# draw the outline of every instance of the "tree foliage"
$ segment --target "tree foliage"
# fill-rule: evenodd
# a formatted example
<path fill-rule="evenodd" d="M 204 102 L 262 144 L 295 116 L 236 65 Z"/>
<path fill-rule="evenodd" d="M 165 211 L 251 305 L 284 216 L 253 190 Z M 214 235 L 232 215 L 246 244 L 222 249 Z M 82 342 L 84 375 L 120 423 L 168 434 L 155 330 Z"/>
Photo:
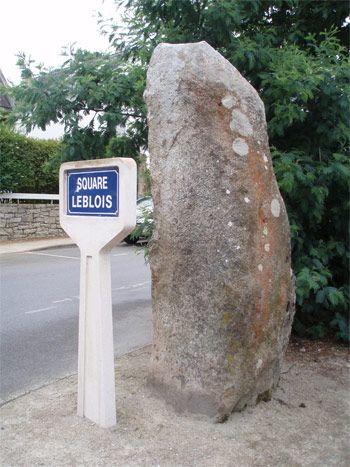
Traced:
<path fill-rule="evenodd" d="M 275 170 L 281 191 L 286 203 L 291 224 L 293 265 L 297 281 L 297 313 L 293 329 L 301 334 L 320 337 L 332 332 L 340 339 L 349 339 L 347 309 L 349 298 L 348 275 L 349 141 L 349 38 L 348 5 L 345 1 L 281 0 L 116 0 L 116 4 L 125 6 L 124 26 L 101 19 L 101 25 L 114 50 L 114 54 L 99 54 L 82 51 L 71 51 L 64 66 L 56 70 L 39 69 L 34 73 L 32 64 L 20 59 L 23 79 L 21 84 L 11 91 L 17 102 L 17 116 L 30 129 L 36 125 L 44 128 L 51 121 L 63 121 L 67 132 L 64 141 L 66 157 L 70 159 L 111 155 L 137 154 L 140 148 L 147 148 L 146 110 L 142 99 L 147 65 L 155 46 L 161 42 L 191 42 L 205 40 L 228 59 L 257 89 L 265 104 L 270 142 Z M 123 136 L 116 136 L 117 125 L 125 129 Z M 84 128 L 81 120 L 84 114 L 91 118 Z"/>
<path fill-rule="evenodd" d="M 38 140 L 19 134 L 4 124 L 0 124 L 0 191 L 18 192 L 25 193 L 58 193 L 58 176 L 59 166 L 57 162 L 60 149 L 60 142 L 53 140 Z"/>
<path fill-rule="evenodd" d="M 145 107 L 140 90 L 144 88 L 145 74 L 143 69 L 124 60 L 117 54 L 101 53 L 70 49 L 66 54 L 66 60 L 60 68 L 48 70 L 42 66 L 38 66 L 24 55 L 19 56 L 18 64 L 21 70 L 22 81 L 19 85 L 3 91 L 12 95 L 16 102 L 15 110 L 12 114 L 12 120 L 19 121 L 28 133 L 36 127 L 45 130 L 50 123 L 60 123 L 64 126 L 63 155 L 65 160 L 79 160 L 100 158 L 106 156 L 106 148 L 111 139 L 117 135 L 117 127 L 125 127 L 128 120 L 129 122 L 126 133 L 130 141 L 131 156 L 135 156 L 140 150 L 140 140 L 144 141 L 145 125 L 144 117 Z"/>

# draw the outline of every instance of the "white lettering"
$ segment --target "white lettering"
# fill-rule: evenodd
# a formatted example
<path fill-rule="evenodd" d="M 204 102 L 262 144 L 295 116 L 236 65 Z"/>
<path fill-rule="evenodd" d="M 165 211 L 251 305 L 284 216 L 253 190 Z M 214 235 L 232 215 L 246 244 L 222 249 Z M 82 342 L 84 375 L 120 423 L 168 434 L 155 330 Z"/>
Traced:
<path fill-rule="evenodd" d="M 95 201 L 95 206 L 97 209 L 101 207 L 102 201 L 101 196 L 97 195 L 96 194 Z"/>
<path fill-rule="evenodd" d="M 82 190 L 108 190 L 108 177 L 106 176 L 86 176 L 84 177 L 78 177 L 77 179 L 75 192 L 78 192 Z"/>
<path fill-rule="evenodd" d="M 111 195 L 107 195 L 106 198 L 106 208 L 108 209 L 112 207 L 112 197 Z"/>
<path fill-rule="evenodd" d="M 71 209 L 111 209 L 113 206 L 113 198 L 111 194 L 105 195 L 95 195 L 86 194 L 82 195 L 75 195 L 71 196 Z M 89 183 L 93 184 L 94 182 L 83 178 L 79 180 L 79 185 L 77 182 L 77 189 L 76 191 L 85 189 L 84 186 L 88 186 Z M 99 180 L 96 179 L 96 184 L 98 185 L 98 189 L 106 189 L 104 188 L 106 181 L 101 179 Z"/>
<path fill-rule="evenodd" d="M 77 182 L 76 192 L 79 192 L 81 189 L 82 188 L 81 183 L 81 179 L 82 178 L 78 177 Z"/>

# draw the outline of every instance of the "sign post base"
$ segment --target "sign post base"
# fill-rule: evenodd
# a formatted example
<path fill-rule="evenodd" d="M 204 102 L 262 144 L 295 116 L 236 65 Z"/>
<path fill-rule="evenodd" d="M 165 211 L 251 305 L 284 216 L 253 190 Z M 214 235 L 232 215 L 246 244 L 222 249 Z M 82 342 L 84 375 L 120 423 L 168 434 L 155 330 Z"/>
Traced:
<path fill-rule="evenodd" d="M 102 427 L 110 427 L 116 424 L 115 387 L 112 313 L 110 263 L 110 252 L 92 252 L 88 253 L 81 251 L 81 272 L 79 322 L 78 378 L 78 415 L 90 419 Z"/>

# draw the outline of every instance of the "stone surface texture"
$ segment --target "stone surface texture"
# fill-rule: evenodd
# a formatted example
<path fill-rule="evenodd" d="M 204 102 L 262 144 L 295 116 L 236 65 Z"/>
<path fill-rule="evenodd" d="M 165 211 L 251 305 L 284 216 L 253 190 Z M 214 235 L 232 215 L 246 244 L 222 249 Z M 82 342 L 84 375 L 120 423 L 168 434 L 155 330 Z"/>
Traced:
<path fill-rule="evenodd" d="M 44 238 L 51 237 L 66 236 L 65 232 L 61 229 L 59 219 L 59 209 L 58 204 L 30 204 L 4 203 L 0 205 L 0 240 L 18 240 L 34 238 Z"/>
<path fill-rule="evenodd" d="M 230 412 L 269 398 L 279 379 L 282 360 L 288 340 L 294 311 L 294 291 L 290 261 L 290 243 L 288 218 L 274 175 L 269 149 L 264 106 L 257 93 L 232 65 L 205 42 L 190 44 L 160 44 L 155 50 L 149 67 L 145 97 L 148 108 L 149 136 L 155 226 L 150 251 L 154 329 L 154 342 L 151 362 L 150 385 L 178 410 L 203 413 L 218 421 L 224 420 Z"/>

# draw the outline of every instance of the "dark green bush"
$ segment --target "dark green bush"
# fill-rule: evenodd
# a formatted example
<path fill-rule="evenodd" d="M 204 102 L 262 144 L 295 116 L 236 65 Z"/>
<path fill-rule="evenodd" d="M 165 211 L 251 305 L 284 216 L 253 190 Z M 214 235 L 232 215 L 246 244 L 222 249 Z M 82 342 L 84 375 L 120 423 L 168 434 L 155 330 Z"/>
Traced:
<path fill-rule="evenodd" d="M 32 139 L 17 133 L 5 125 L 0 125 L 0 191 L 4 191 L 30 193 L 58 193 L 58 184 L 59 158 L 60 142 L 53 140 L 48 141 Z"/>
<path fill-rule="evenodd" d="M 349 302 L 348 273 L 349 255 L 348 244 L 349 182 L 350 178 L 348 126 L 349 120 L 349 64 L 345 50 L 335 36 L 335 30 L 328 33 L 321 33 L 321 39 L 318 43 L 312 35 L 307 36 L 304 49 L 286 45 L 272 57 L 268 71 L 260 74 L 264 89 L 263 96 L 266 105 L 270 138 L 277 147 L 272 148 L 275 171 L 282 194 L 286 202 L 291 225 L 293 262 L 297 287 L 297 313 L 293 329 L 302 336 L 323 337 L 332 332 L 340 339 L 349 340 L 348 306 Z"/>

